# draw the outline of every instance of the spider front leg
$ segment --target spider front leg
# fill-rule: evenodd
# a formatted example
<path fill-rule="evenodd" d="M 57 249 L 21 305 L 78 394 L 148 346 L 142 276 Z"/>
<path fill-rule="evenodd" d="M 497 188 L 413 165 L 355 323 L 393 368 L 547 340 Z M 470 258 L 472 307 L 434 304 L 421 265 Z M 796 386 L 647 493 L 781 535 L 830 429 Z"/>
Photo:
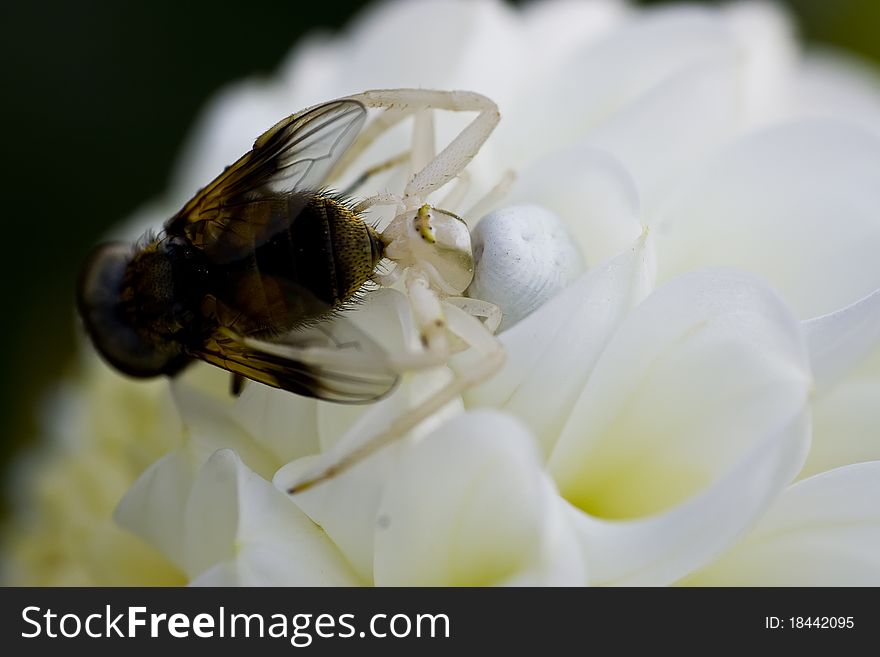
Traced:
<path fill-rule="evenodd" d="M 451 333 L 467 346 L 476 349 L 481 356 L 474 364 L 416 406 L 390 422 L 387 428 L 338 460 L 303 478 L 289 489 L 289 493 L 301 492 L 346 470 L 383 447 L 404 437 L 426 419 L 471 387 L 480 383 L 499 370 L 504 361 L 504 349 L 492 333 L 500 321 L 500 311 L 490 304 L 460 297 L 473 279 L 474 263 L 469 230 L 464 220 L 450 212 L 427 204 L 427 198 L 434 192 L 462 174 L 497 124 L 500 116 L 494 102 L 477 93 L 399 89 L 367 92 L 350 97 L 369 107 L 384 108 L 385 112 L 364 130 L 334 171 L 337 176 L 383 132 L 408 116 L 415 115 L 414 136 L 409 158 L 412 174 L 401 196 L 382 194 L 369 198 L 356 206 L 355 211 L 361 212 L 374 205 L 397 205 L 398 213 L 382 233 L 386 256 L 395 263 L 395 271 L 376 280 L 387 284 L 404 275 L 406 293 L 423 348 L 420 353 L 390 354 L 390 361 L 398 371 L 409 371 L 446 364 L 452 354 Z M 434 154 L 433 125 L 429 110 L 478 111 L 477 116 L 438 154 Z M 452 189 L 452 197 L 461 196 L 463 192 Z M 473 315 L 486 316 L 486 325 Z M 393 164 L 403 163 L 397 158 L 392 158 Z"/>
<path fill-rule="evenodd" d="M 432 355 L 441 358 L 449 354 L 449 343 L 446 335 L 447 323 L 440 300 L 436 292 L 432 288 L 426 276 L 415 269 L 410 269 L 407 273 L 406 288 L 411 308 L 423 347 Z"/>
<path fill-rule="evenodd" d="M 457 296 L 446 298 L 441 288 L 449 288 L 459 295 L 466 288 L 473 275 L 473 261 L 467 227 L 462 220 L 448 213 L 424 206 L 416 213 L 405 213 L 401 232 L 389 246 L 404 265 L 407 295 L 424 352 L 412 354 L 391 354 L 391 361 L 400 372 L 445 364 L 453 354 L 449 338 L 450 333 L 480 354 L 480 358 L 420 404 L 393 420 L 387 429 L 333 463 L 302 479 L 289 489 L 289 493 L 301 492 L 346 470 L 385 446 L 404 437 L 426 419 L 470 388 L 486 380 L 502 367 L 505 355 L 503 348 L 490 329 L 494 329 L 500 321 L 500 310 L 489 303 Z M 487 319 L 486 325 L 473 315 L 484 315 Z"/>
<path fill-rule="evenodd" d="M 331 180 L 341 176 L 376 139 L 408 117 L 430 110 L 440 110 L 462 112 L 478 112 L 477 116 L 438 154 L 425 163 L 425 154 L 432 150 L 429 140 L 416 140 L 414 162 L 416 169 L 403 191 L 403 197 L 409 210 L 422 205 L 429 195 L 459 175 L 479 151 L 500 120 L 500 114 L 494 101 L 478 93 L 465 91 L 445 91 L 414 89 L 369 90 L 346 98 L 363 103 L 366 107 L 384 110 L 377 118 L 363 129 L 358 137 L 336 164 L 327 178 Z M 427 136 L 427 127 L 421 133 Z"/>
<path fill-rule="evenodd" d="M 445 327 L 468 345 L 478 350 L 482 357 L 464 371 L 460 372 L 448 383 L 423 402 L 393 420 L 387 429 L 333 463 L 305 476 L 287 490 L 289 494 L 302 492 L 347 470 L 384 447 L 403 438 L 425 420 L 470 388 L 483 382 L 501 369 L 506 355 L 501 344 L 480 321 L 454 304 L 439 302 L 445 314 Z"/>
<path fill-rule="evenodd" d="M 469 297 L 448 297 L 444 302 L 459 308 L 471 316 L 484 318 L 484 326 L 490 333 L 494 334 L 497 330 L 503 318 L 503 315 L 500 307 L 493 303 L 478 299 L 473 299 Z"/>

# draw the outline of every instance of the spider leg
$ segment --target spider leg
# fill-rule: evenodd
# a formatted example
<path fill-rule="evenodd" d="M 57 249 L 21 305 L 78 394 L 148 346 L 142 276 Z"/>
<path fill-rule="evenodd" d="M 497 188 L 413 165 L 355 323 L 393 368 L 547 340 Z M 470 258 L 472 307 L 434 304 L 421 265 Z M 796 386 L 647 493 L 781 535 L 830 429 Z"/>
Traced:
<path fill-rule="evenodd" d="M 499 370 L 504 363 L 505 353 L 501 345 L 486 329 L 480 321 L 454 305 L 446 304 L 448 328 L 466 342 L 480 351 L 483 357 L 467 371 L 459 374 L 451 381 L 419 405 L 393 420 L 387 429 L 333 463 L 301 479 L 287 490 L 289 494 L 302 492 L 347 470 L 384 447 L 404 437 L 422 422 L 468 389 L 486 380 Z"/>

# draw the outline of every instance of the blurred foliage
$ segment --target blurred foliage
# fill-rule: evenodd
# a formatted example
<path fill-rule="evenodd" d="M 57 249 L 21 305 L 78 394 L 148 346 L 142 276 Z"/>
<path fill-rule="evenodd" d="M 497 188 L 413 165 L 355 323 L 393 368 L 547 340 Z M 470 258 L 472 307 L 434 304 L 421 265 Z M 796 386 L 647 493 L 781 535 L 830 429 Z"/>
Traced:
<path fill-rule="evenodd" d="M 317 27 L 334 28 L 344 25 L 362 1 L 307 3 L 250 0 L 227 11 L 216 1 L 143 0 L 121 3 L 84 0 L 74 3 L 56 0 L 44 3 L 2 3 L 0 20 L 7 30 L 2 42 L 5 144 L 3 167 L 5 253 L 2 258 L 2 298 L 6 300 L 2 325 L 2 411 L 7 432 L 0 444 L 0 464 L 20 445 L 38 435 L 39 413 L 37 402 L 44 390 L 70 367 L 74 340 L 73 292 L 79 264 L 103 231 L 164 190 L 175 157 L 200 108 L 223 83 L 251 74 L 270 73 L 300 35 Z M 787 5 L 809 44 L 830 44 L 880 62 L 880 3 L 876 0 L 788 0 Z"/>
<path fill-rule="evenodd" d="M 880 64 L 880 2 L 876 0 L 788 0 L 782 4 L 787 6 L 801 27 L 801 34 L 809 44 L 826 44 L 848 51 Z"/>

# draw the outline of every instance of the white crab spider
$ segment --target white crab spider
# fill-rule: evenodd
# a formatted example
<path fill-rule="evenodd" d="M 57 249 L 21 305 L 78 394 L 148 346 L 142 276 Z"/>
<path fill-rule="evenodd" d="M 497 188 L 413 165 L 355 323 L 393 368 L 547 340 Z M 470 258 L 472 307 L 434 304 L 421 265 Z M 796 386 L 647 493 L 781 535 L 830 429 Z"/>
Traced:
<path fill-rule="evenodd" d="M 407 117 L 416 116 L 411 150 L 373 168 L 374 172 L 409 161 L 414 170 L 401 195 L 381 194 L 366 199 L 354 208 L 358 213 L 378 205 L 393 205 L 397 212 L 382 234 L 387 243 L 386 254 L 395 264 L 395 270 L 378 278 L 379 284 L 390 285 L 402 278 L 424 352 L 419 354 L 391 354 L 392 363 L 402 371 L 419 369 L 445 363 L 452 354 L 449 332 L 480 352 L 482 358 L 419 405 L 393 420 L 388 428 L 330 465 L 303 477 L 287 489 L 289 493 L 300 492 L 341 472 L 388 444 L 399 439 L 467 389 L 491 377 L 504 363 L 504 350 L 493 334 L 501 320 L 501 310 L 493 304 L 463 296 L 474 275 L 474 258 L 467 224 L 452 212 L 430 205 L 427 197 L 454 179 L 463 177 L 465 169 L 493 131 L 501 116 L 494 101 L 475 92 L 398 89 L 369 91 L 347 97 L 368 107 L 385 110 L 371 124 L 367 125 L 330 173 L 329 180 L 341 175 L 376 138 Z M 438 155 L 433 152 L 433 126 L 431 109 L 479 113 Z M 507 175 L 475 209 L 487 206 L 503 194 L 511 179 Z M 451 191 L 446 201 L 459 201 L 462 186 Z"/>

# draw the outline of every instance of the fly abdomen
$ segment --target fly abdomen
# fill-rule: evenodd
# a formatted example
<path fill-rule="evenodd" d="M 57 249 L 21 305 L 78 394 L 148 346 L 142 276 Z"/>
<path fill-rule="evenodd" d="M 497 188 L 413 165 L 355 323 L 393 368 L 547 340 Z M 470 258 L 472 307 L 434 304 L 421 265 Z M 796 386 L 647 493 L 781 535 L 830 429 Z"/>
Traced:
<path fill-rule="evenodd" d="M 349 300 L 369 279 L 382 257 L 383 247 L 377 232 L 370 226 L 343 201 L 332 196 L 314 195 L 303 211 L 291 225 L 292 242 L 307 253 L 312 222 L 321 226 L 319 239 L 323 240 L 326 232 L 327 238 L 327 249 L 320 252 L 320 257 L 325 259 L 326 280 L 317 280 L 324 272 L 311 276 L 309 272 L 301 270 L 304 280 L 309 280 L 314 287 L 309 289 L 320 290 L 324 285 L 328 294 L 324 299 L 333 301 L 334 307 Z M 321 269 L 316 262 L 315 273 Z"/>

